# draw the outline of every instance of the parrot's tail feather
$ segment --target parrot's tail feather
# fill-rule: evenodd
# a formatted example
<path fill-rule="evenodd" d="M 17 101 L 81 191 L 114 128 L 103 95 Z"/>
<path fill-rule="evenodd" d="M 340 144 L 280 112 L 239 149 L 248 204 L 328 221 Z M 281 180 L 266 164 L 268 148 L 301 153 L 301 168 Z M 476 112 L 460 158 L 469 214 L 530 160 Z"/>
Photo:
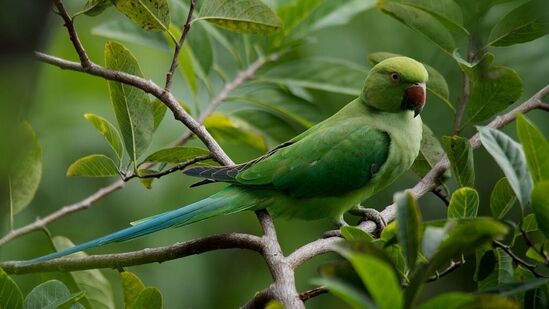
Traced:
<path fill-rule="evenodd" d="M 85 243 L 37 258 L 21 262 L 22 265 L 27 265 L 49 260 L 96 247 L 116 242 L 120 242 L 134 239 L 140 237 L 165 229 L 173 227 L 179 227 L 220 215 L 229 214 L 252 208 L 263 200 L 257 199 L 237 188 L 230 186 L 225 189 L 207 198 L 181 208 L 137 221 L 135 225 Z"/>

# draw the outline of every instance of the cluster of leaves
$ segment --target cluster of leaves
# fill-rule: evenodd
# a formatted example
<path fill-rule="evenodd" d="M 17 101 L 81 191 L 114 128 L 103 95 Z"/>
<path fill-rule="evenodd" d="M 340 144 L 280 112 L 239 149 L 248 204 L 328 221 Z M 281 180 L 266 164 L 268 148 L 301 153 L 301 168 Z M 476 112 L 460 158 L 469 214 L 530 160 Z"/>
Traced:
<path fill-rule="evenodd" d="M 21 309 L 64 308 L 69 309 L 100 308 L 116 308 L 110 282 L 105 278 L 99 270 L 88 270 L 61 274 L 59 279 L 51 279 L 35 287 L 24 297 L 19 287 L 4 271 L 0 269 L 0 308 Z M 159 290 L 153 287 L 146 287 L 136 274 L 126 271 L 120 271 L 120 280 L 124 296 L 124 308 L 133 309 L 159 309 L 163 308 L 162 296 Z M 60 249 L 73 244 L 65 237 L 54 237 L 52 241 L 56 248 Z"/>

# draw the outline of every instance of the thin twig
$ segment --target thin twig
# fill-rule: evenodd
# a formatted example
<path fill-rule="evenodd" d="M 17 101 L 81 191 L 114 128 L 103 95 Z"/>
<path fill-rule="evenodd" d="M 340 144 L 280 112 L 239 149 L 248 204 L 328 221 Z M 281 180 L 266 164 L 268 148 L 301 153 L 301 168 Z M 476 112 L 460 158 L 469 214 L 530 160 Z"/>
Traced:
<path fill-rule="evenodd" d="M 190 6 L 186 21 L 183 28 L 181 36 L 178 42 L 175 47 L 174 53 L 170 67 L 168 72 L 166 75 L 166 80 L 164 90 L 169 93 L 171 87 L 174 73 L 178 65 L 178 56 L 186 38 L 191 26 L 192 17 L 195 7 L 195 0 L 191 0 Z"/>
<path fill-rule="evenodd" d="M 141 175 L 138 175 L 134 173 L 122 179 L 126 182 L 133 178 L 139 178 L 143 179 L 150 178 L 160 178 L 169 174 L 179 171 L 183 170 L 189 166 L 196 163 L 207 160 L 212 158 L 211 155 L 202 155 L 178 164 L 170 168 L 160 172 Z"/>
<path fill-rule="evenodd" d="M 317 287 L 301 293 L 300 294 L 299 296 L 302 301 L 306 301 L 317 296 L 330 292 L 324 287 Z"/>
<path fill-rule="evenodd" d="M 259 69 L 267 63 L 271 61 L 275 61 L 279 56 L 279 54 L 273 54 L 266 57 L 261 57 L 251 64 L 244 70 L 237 73 L 234 79 L 230 82 L 225 84 L 221 91 L 211 100 L 206 109 L 199 115 L 198 120 L 199 124 L 203 124 L 206 118 L 212 114 L 218 107 L 229 95 L 233 91 L 243 83 L 247 80 L 253 77 L 257 71 Z M 193 132 L 189 131 L 182 136 L 178 141 L 178 143 L 185 143 L 193 136 Z"/>
<path fill-rule="evenodd" d="M 460 261 L 454 261 L 452 260 L 447 268 L 446 268 L 440 272 L 438 272 L 434 275 L 428 278 L 427 282 L 432 282 L 437 280 L 451 273 L 460 267 L 463 263 Z"/>
<path fill-rule="evenodd" d="M 524 267 L 530 271 L 535 277 L 540 278 L 544 278 L 547 277 L 543 275 L 536 271 L 536 265 L 531 264 L 525 261 L 515 254 L 508 245 L 506 245 L 496 240 L 495 240 L 492 242 L 494 246 L 500 248 L 512 258 L 515 263 L 520 265 Z"/>
<path fill-rule="evenodd" d="M 79 57 L 81 65 L 85 69 L 90 68 L 91 62 L 78 36 L 74 26 L 73 19 L 69 15 L 64 6 L 62 0 L 53 0 L 54 3 L 57 9 L 58 13 L 64 21 L 64 25 L 67 29 L 69 34 L 70 39 Z"/>
<path fill-rule="evenodd" d="M 17 261 L 13 261 L 0 263 L 0 268 L 4 269 L 7 273 L 18 274 L 41 272 L 64 271 L 62 272 L 81 270 L 103 268 L 113 268 L 113 269 L 151 263 L 160 263 L 184 257 L 222 249 L 247 249 L 262 253 L 263 241 L 260 237 L 253 235 L 238 233 L 228 233 L 226 234 L 214 235 L 195 240 L 192 240 L 163 247 L 153 248 L 149 248 L 137 251 L 116 254 L 94 255 L 82 257 L 66 257 L 29 265 L 21 266 Z"/>
<path fill-rule="evenodd" d="M 449 197 L 445 194 L 441 188 L 436 188 L 430 191 L 437 196 L 441 201 L 443 201 L 446 206 L 449 206 L 450 202 L 450 201 Z"/>

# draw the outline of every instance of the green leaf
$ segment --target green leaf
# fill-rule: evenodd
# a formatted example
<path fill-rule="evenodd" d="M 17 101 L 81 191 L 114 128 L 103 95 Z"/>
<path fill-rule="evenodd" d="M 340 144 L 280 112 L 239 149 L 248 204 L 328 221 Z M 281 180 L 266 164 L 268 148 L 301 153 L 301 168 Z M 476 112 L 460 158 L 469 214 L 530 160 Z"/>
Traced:
<path fill-rule="evenodd" d="M 144 91 L 134 87 L 113 81 L 108 82 L 111 99 L 118 123 L 126 149 L 132 162 L 136 162 L 139 157 L 148 147 L 152 139 L 152 135 L 154 128 L 153 104 L 149 101 L 149 97 Z M 108 42 L 105 47 L 106 66 L 112 69 L 122 71 L 142 77 L 144 76 L 135 58 L 128 49 L 118 43 Z"/>
<path fill-rule="evenodd" d="M 110 0 L 87 0 L 87 1 L 82 10 L 74 15 L 75 16 L 82 14 L 84 14 L 88 16 L 96 16 L 104 12 L 104 10 L 113 5 L 112 1 Z"/>
<path fill-rule="evenodd" d="M 549 181 L 542 181 L 535 185 L 531 198 L 532 198 L 532 208 L 535 215 L 537 224 L 540 230 L 544 233 L 545 237 L 549 237 Z"/>
<path fill-rule="evenodd" d="M 134 309 L 162 309 L 163 305 L 162 296 L 160 292 L 157 288 L 151 287 L 147 287 L 141 291 L 137 297 L 132 307 Z"/>
<path fill-rule="evenodd" d="M 530 172 L 534 183 L 537 183 L 544 180 L 549 180 L 549 155 L 549 143 L 540 130 L 529 121 L 526 117 L 519 113 L 518 112 L 516 122 L 516 128 L 518 137 L 523 149 Z"/>
<path fill-rule="evenodd" d="M 370 242 L 373 240 L 373 236 L 372 236 L 366 232 L 356 227 L 352 226 L 342 226 L 340 230 L 342 235 L 346 240 L 351 241 L 365 241 Z"/>
<path fill-rule="evenodd" d="M 314 23 L 310 28 L 311 31 L 316 31 L 330 27 L 339 26 L 345 25 L 353 18 L 357 15 L 367 10 L 375 7 L 375 0 L 351 0 L 353 1 L 348 1 L 340 5 L 333 10 L 331 10 L 328 14 L 317 20 Z"/>
<path fill-rule="evenodd" d="M 523 86 L 520 78 L 516 71 L 508 67 L 491 65 L 493 58 L 493 54 L 487 54 L 478 64 L 474 64 L 469 68 L 466 64 L 460 63 L 460 66 L 469 77 L 472 85 L 467 107 L 467 112 L 469 116 L 469 122 L 477 123 L 485 120 L 502 111 L 519 99 L 522 93 Z"/>
<path fill-rule="evenodd" d="M 455 309 L 464 308 L 464 305 L 471 302 L 475 299 L 474 295 L 457 292 L 449 292 L 451 293 L 446 293 L 432 298 L 427 301 L 419 306 L 419 309 Z"/>
<path fill-rule="evenodd" d="M 448 218 L 472 218 L 477 216 L 479 205 L 479 196 L 476 190 L 472 188 L 468 187 L 462 187 L 455 191 L 452 195 L 448 209 Z"/>
<path fill-rule="evenodd" d="M 420 228 L 421 222 L 421 215 L 417 202 L 410 192 L 402 192 L 395 194 L 394 199 L 397 210 L 396 218 L 398 235 L 398 240 L 402 247 L 403 254 L 406 258 L 408 268 L 412 271 L 415 267 L 421 238 Z"/>
<path fill-rule="evenodd" d="M 397 1 L 420 9 L 429 13 L 440 21 L 448 30 L 453 31 L 460 31 L 463 33 L 468 34 L 468 32 L 463 26 L 463 17 L 461 9 L 453 0 L 441 0 L 437 1 L 423 0 L 397 0 Z"/>
<path fill-rule="evenodd" d="M 418 31 L 440 47 L 441 49 L 450 54 L 455 50 L 455 41 L 451 34 L 442 23 L 438 19 L 427 12 L 414 6 L 393 0 L 377 0 L 377 7 L 383 12 L 395 18 L 414 30 Z"/>
<path fill-rule="evenodd" d="M 120 276 L 123 290 L 125 309 L 132 309 L 136 308 L 133 305 L 136 301 L 141 292 L 145 289 L 145 287 L 142 281 L 136 275 L 132 273 L 127 271 L 122 271 L 124 272 L 120 272 Z"/>
<path fill-rule="evenodd" d="M 492 191 L 490 198 L 490 208 L 494 217 L 498 219 L 503 219 L 508 212 L 514 204 L 516 200 L 516 196 L 513 191 L 506 177 L 504 177 L 498 181 Z"/>
<path fill-rule="evenodd" d="M 117 129 L 108 121 L 104 118 L 93 114 L 88 113 L 83 116 L 99 131 L 99 132 L 104 138 L 114 151 L 119 159 L 123 156 L 123 150 L 122 141 L 119 133 Z"/>
<path fill-rule="evenodd" d="M 492 271 L 487 274 L 480 277 L 477 283 L 478 285 L 478 290 L 485 290 L 489 288 L 495 287 L 512 282 L 514 269 L 513 268 L 513 259 L 500 248 L 496 248 L 495 250 L 490 250 L 486 251 L 479 264 L 477 268 L 484 268 L 488 267 L 482 262 L 486 260 L 491 260 L 491 263 L 493 263 L 490 268 Z M 487 258 L 488 255 L 491 258 Z M 481 269 L 478 271 L 482 271 Z"/>
<path fill-rule="evenodd" d="M 286 37 L 299 25 L 313 13 L 325 0 L 298 0 L 289 2 L 282 6 L 277 9 L 277 14 L 280 18 L 282 22 L 283 26 L 283 31 L 278 35 Z"/>
<path fill-rule="evenodd" d="M 262 132 L 262 134 L 274 141 L 274 146 L 289 140 L 305 130 L 304 128 L 297 127 L 293 125 L 285 119 L 266 111 L 248 109 L 246 110 L 240 110 L 232 114 L 240 120 L 253 127 L 257 130 Z"/>
<path fill-rule="evenodd" d="M 118 169 L 113 160 L 106 156 L 101 154 L 93 154 L 79 159 L 70 165 L 67 171 L 67 176 L 97 177 L 103 177 L 118 176 L 120 175 Z"/>
<path fill-rule="evenodd" d="M 331 293 L 342 300 L 352 308 L 357 309 L 373 309 L 377 308 L 370 298 L 364 293 L 359 290 L 353 286 L 341 280 L 334 278 L 318 278 L 313 280 L 313 283 L 322 286 L 326 287 Z"/>
<path fill-rule="evenodd" d="M 473 187 L 475 183 L 474 161 L 472 149 L 468 139 L 458 136 L 443 136 L 442 143 L 447 154 L 457 181 L 459 187 Z"/>
<path fill-rule="evenodd" d="M 414 162 L 411 168 L 413 172 L 417 174 L 419 177 L 423 177 L 443 158 L 444 152 L 440 143 L 430 128 L 425 124 L 423 124 L 422 133 L 422 137 L 420 149 L 420 153 Z M 445 179 L 450 177 L 450 172 L 447 170 L 442 176 L 442 183 Z"/>
<path fill-rule="evenodd" d="M 169 6 L 166 0 L 112 0 L 113 3 L 118 10 L 143 29 L 147 31 L 167 31 L 170 24 Z"/>
<path fill-rule="evenodd" d="M 388 264 L 376 257 L 360 254 L 350 254 L 348 258 L 359 275 L 379 309 L 383 309 L 402 308 L 402 292 L 400 288 L 400 285 L 393 270 Z"/>
<path fill-rule="evenodd" d="M 236 118 L 231 117 L 225 114 L 219 113 L 213 113 L 205 119 L 204 124 L 206 128 L 216 139 L 225 141 L 231 143 L 245 143 L 262 151 L 267 151 L 267 145 L 264 138 L 245 123 Z"/>
<path fill-rule="evenodd" d="M 196 58 L 200 66 L 206 75 L 210 70 L 214 63 L 214 51 L 209 33 L 205 29 L 203 26 L 203 23 L 197 22 L 192 25 L 192 31 L 189 32 L 187 40 L 192 48 L 192 52 Z"/>
<path fill-rule="evenodd" d="M 234 0 L 230 1 L 218 0 L 205 0 L 202 6 L 199 19 L 207 21 L 217 26 L 231 31 L 245 33 L 268 33 L 278 31 L 282 26 L 281 21 L 271 8 L 259 0 Z"/>
<path fill-rule="evenodd" d="M 539 229 L 537 223 L 535 213 L 534 215 L 533 213 L 528 215 L 523 218 L 521 226 L 525 233 L 536 231 Z"/>
<path fill-rule="evenodd" d="M 201 148 L 194 147 L 174 146 L 176 147 L 165 148 L 157 151 L 150 155 L 141 162 L 141 164 L 146 162 L 163 163 L 179 163 L 187 161 L 199 156 L 208 155 L 209 151 L 205 149 Z"/>
<path fill-rule="evenodd" d="M 92 308 L 115 308 L 113 292 L 112 287 L 108 279 L 97 269 L 89 269 L 91 270 L 76 271 L 68 273 L 72 278 L 75 284 L 81 291 L 85 292 L 84 298 L 88 301 Z M 74 246 L 74 243 L 68 238 L 61 236 L 57 236 L 52 239 L 55 249 L 58 251 Z M 88 255 L 82 251 L 72 255 L 75 257 L 85 257 Z"/>
<path fill-rule="evenodd" d="M 530 202 L 530 195 L 532 191 L 532 182 L 521 146 L 506 135 L 500 131 L 489 127 L 477 127 L 480 134 L 480 139 L 483 145 L 496 161 L 504 173 L 517 197 L 519 202 L 524 209 Z"/>
<path fill-rule="evenodd" d="M 535 0 L 527 2 L 513 10 L 505 16 L 495 25 L 490 34 L 487 45 L 500 46 L 505 46 L 532 41 L 549 33 L 549 10 L 547 10 L 547 4 L 545 0 Z"/>
<path fill-rule="evenodd" d="M 443 75 L 434 68 L 427 64 L 423 63 L 428 73 L 429 78 L 426 84 L 428 91 L 438 97 L 447 104 L 450 109 L 455 112 L 455 109 L 452 104 L 449 100 L 449 91 L 447 83 Z M 374 65 L 386 59 L 403 55 L 393 53 L 385 52 L 376 52 L 368 54 L 368 59 L 371 64 Z"/>
<path fill-rule="evenodd" d="M 266 81 L 284 85 L 295 85 L 313 89 L 356 96 L 360 94 L 365 79 L 367 75 L 366 69 L 357 64 L 330 58 L 309 58 L 296 61 L 291 61 L 277 65 L 263 73 L 259 79 Z"/>
<path fill-rule="evenodd" d="M 415 302 L 417 296 L 426 279 L 438 269 L 443 266 L 456 256 L 469 253 L 484 245 L 494 239 L 507 233 L 507 227 L 493 219 L 489 218 L 474 218 L 470 219 L 449 220 L 446 227 L 448 230 L 448 235 L 440 244 L 436 252 L 432 257 L 427 264 L 423 264 L 414 271 L 410 277 L 410 283 L 404 294 L 406 306 L 412 306 Z"/>
<path fill-rule="evenodd" d="M 84 308 L 83 306 L 77 303 L 84 297 L 85 293 L 82 292 L 71 294 L 68 288 L 61 282 L 57 280 L 51 280 L 34 287 L 24 300 L 24 309 L 37 309 L 72 308 L 70 309 L 79 308 Z"/>
<path fill-rule="evenodd" d="M 0 308 L 4 308 L 6 309 L 10 308 L 17 309 L 23 309 L 23 296 L 20 289 L 14 281 L 5 273 L 3 269 L 0 268 Z"/>
<path fill-rule="evenodd" d="M 10 212 L 12 216 L 18 213 L 27 207 L 33 199 L 40 182 L 42 174 L 42 150 L 35 133 L 29 123 L 23 121 L 16 129 L 16 136 L 18 145 L 15 151 L 14 162 L 8 177 L 10 205 Z"/>

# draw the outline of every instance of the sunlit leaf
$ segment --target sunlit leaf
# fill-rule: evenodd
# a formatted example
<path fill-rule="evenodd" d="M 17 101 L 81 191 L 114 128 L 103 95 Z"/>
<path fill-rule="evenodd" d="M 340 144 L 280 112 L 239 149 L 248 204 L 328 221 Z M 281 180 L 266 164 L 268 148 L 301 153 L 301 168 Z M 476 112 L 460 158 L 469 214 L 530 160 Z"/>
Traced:
<path fill-rule="evenodd" d="M 503 171 L 523 208 L 529 204 L 530 200 L 530 195 L 532 191 L 532 182 L 521 146 L 502 132 L 489 127 L 477 127 L 479 131 L 482 144 L 495 160 Z"/>
<path fill-rule="evenodd" d="M 234 0 L 230 1 L 218 0 L 205 0 L 202 5 L 199 19 L 205 20 L 217 26 L 231 31 L 247 33 L 267 33 L 277 31 L 282 27 L 281 21 L 271 8 L 259 0 Z"/>
<path fill-rule="evenodd" d="M 23 296 L 21 291 L 15 282 L 0 268 L 0 308 L 4 308 L 23 309 Z"/>
<path fill-rule="evenodd" d="M 153 153 L 144 159 L 142 163 L 146 162 L 163 163 L 179 163 L 187 161 L 199 156 L 202 156 L 210 154 L 208 150 L 202 148 L 181 146 L 174 146 L 176 147 L 165 148 L 157 151 Z"/>
<path fill-rule="evenodd" d="M 126 149 L 130 157 L 131 161 L 135 162 L 148 147 L 152 139 L 152 135 L 154 130 L 154 124 L 153 105 L 150 101 L 147 93 L 140 89 L 114 81 L 108 81 L 111 100 Z M 118 43 L 108 42 L 105 47 L 105 52 L 106 66 L 112 69 L 122 71 L 142 77 L 143 75 L 135 57 L 131 53 L 128 49 Z"/>
<path fill-rule="evenodd" d="M 117 129 L 106 119 L 97 115 L 88 113 L 83 116 L 99 131 L 99 132 L 104 138 L 114 151 L 119 159 L 122 157 L 123 151 L 122 141 Z"/>
<path fill-rule="evenodd" d="M 415 266 L 421 239 L 420 229 L 421 221 L 421 216 L 418 204 L 414 197 L 408 192 L 402 192 L 395 194 L 394 199 L 397 209 L 397 213 L 396 218 L 399 244 L 402 246 L 403 253 L 406 258 L 408 269 L 413 270 Z"/>
<path fill-rule="evenodd" d="M 136 308 L 133 305 L 136 301 L 141 292 L 145 289 L 145 287 L 142 281 L 136 275 L 132 273 L 127 271 L 122 271 L 124 272 L 120 272 L 120 276 L 123 290 L 125 309 L 132 309 Z"/>
<path fill-rule="evenodd" d="M 501 19 L 493 28 L 488 39 L 488 45 L 501 46 L 505 46 L 532 41 L 549 33 L 549 13 L 546 0 L 533 0 L 527 2 L 513 10 Z"/>
<path fill-rule="evenodd" d="M 166 0 L 111 0 L 117 9 L 142 28 L 147 31 L 166 31 L 170 24 L 169 6 Z"/>
<path fill-rule="evenodd" d="M 360 94 L 365 79 L 367 74 L 367 70 L 361 66 L 357 64 L 335 59 L 325 58 L 308 58 L 297 61 L 291 61 L 277 65 L 260 75 L 260 79 L 284 85 L 297 85 L 302 87 L 355 96 Z"/>
<path fill-rule="evenodd" d="M 209 132 L 217 139 L 231 143 L 244 143 L 254 147 L 262 151 L 266 151 L 268 147 L 263 136 L 259 134 L 252 128 L 245 123 L 236 118 L 220 113 L 213 113 L 204 121 L 204 125 Z"/>
<path fill-rule="evenodd" d="M 535 183 L 545 180 L 549 180 L 549 155 L 549 143 L 548 141 L 537 127 L 532 124 L 526 117 L 521 114 L 517 114 L 516 124 L 517 134 L 522 147 L 524 151 L 525 156 L 532 178 Z"/>
<path fill-rule="evenodd" d="M 84 298 L 88 301 L 92 308 L 115 308 L 114 298 L 111 285 L 108 279 L 97 269 L 89 269 L 91 270 L 75 271 L 69 273 L 75 284 L 81 291 L 85 292 Z M 71 240 L 62 236 L 57 236 L 52 238 L 52 242 L 54 245 L 56 250 L 59 251 L 74 246 Z M 79 252 L 72 255 L 75 257 L 85 257 L 88 255 L 83 252 Z"/>
<path fill-rule="evenodd" d="M 427 90 L 438 97 L 443 101 L 454 111 L 455 111 L 454 107 L 449 100 L 449 91 L 447 83 L 443 75 L 431 66 L 427 64 L 423 63 L 428 73 Z M 368 61 L 374 65 L 386 59 L 399 56 L 403 56 L 398 54 L 386 52 L 377 52 L 368 54 Z"/>
<path fill-rule="evenodd" d="M 452 195 L 448 209 L 448 218 L 472 218 L 477 216 L 479 205 L 479 197 L 477 192 L 475 189 L 468 187 L 462 187 L 455 191 Z"/>
<path fill-rule="evenodd" d="M 549 181 L 542 181 L 535 185 L 534 189 L 532 193 L 532 208 L 536 218 L 537 224 L 540 230 L 544 233 L 546 237 L 549 237 Z"/>
<path fill-rule="evenodd" d="M 377 7 L 383 12 L 393 17 L 407 25 L 409 27 L 424 35 L 440 47 L 440 48 L 448 53 L 452 53 L 455 48 L 455 41 L 451 34 L 441 22 L 435 17 L 425 11 L 413 6 L 393 0 L 377 0 Z"/>
<path fill-rule="evenodd" d="M 535 215 L 533 213 L 526 216 L 522 219 L 522 223 L 521 226 L 522 230 L 526 233 L 536 231 L 539 229 L 537 223 Z"/>
<path fill-rule="evenodd" d="M 492 212 L 493 216 L 499 219 L 503 219 L 508 212 L 516 202 L 516 196 L 513 191 L 506 177 L 504 177 L 497 182 L 493 190 L 490 197 L 490 208 Z"/>
<path fill-rule="evenodd" d="M 475 177 L 473 153 L 471 146 L 468 139 L 458 136 L 443 136 L 442 143 L 446 152 L 459 187 L 469 186 L 467 187 L 473 187 L 475 183 Z"/>
<path fill-rule="evenodd" d="M 61 282 L 57 280 L 51 280 L 34 287 L 24 300 L 24 309 L 64 308 L 79 309 L 84 307 L 77 302 L 86 294 L 82 292 L 71 294 L 68 288 Z"/>
<path fill-rule="evenodd" d="M 33 199 L 40 182 L 42 174 L 42 152 L 41 147 L 34 131 L 28 122 L 23 122 L 15 128 L 18 146 L 15 150 L 14 162 L 10 169 L 8 181 L 10 206 L 11 214 L 15 215 L 27 207 Z"/>
<path fill-rule="evenodd" d="M 119 176 L 119 172 L 117 167 L 113 160 L 106 156 L 101 154 L 93 154 L 79 159 L 70 165 L 67 171 L 67 176 L 99 177 Z"/>

